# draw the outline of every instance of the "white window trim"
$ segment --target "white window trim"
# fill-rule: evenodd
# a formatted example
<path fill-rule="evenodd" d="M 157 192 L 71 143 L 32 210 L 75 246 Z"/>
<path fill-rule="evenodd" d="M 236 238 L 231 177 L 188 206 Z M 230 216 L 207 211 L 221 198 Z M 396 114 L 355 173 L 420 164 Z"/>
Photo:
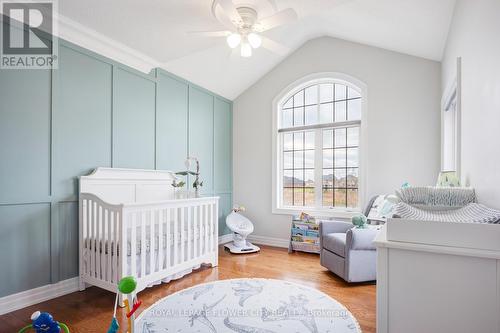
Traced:
<path fill-rule="evenodd" d="M 461 57 L 458 57 L 456 63 L 456 76 L 446 90 L 442 97 L 441 104 L 441 171 L 455 171 L 460 179 L 461 175 Z M 448 110 L 451 103 L 456 103 L 454 122 L 455 132 L 454 143 L 455 153 L 454 151 L 455 163 L 455 170 L 444 170 L 445 159 L 444 130 L 444 113 Z"/>
<path fill-rule="evenodd" d="M 272 106 L 272 128 L 273 132 L 272 139 L 272 214 L 291 215 L 299 213 L 303 211 L 310 214 L 319 216 L 345 218 L 349 218 L 364 211 L 366 200 L 365 194 L 366 188 L 366 152 L 368 132 L 367 110 L 368 100 L 368 92 L 367 85 L 363 82 L 347 74 L 335 72 L 322 72 L 308 75 L 297 80 L 285 88 L 273 99 Z M 361 118 L 359 150 L 358 201 L 358 208 L 317 208 L 311 209 L 307 207 L 299 207 L 295 208 L 287 207 L 281 207 L 281 194 L 282 178 L 280 177 L 281 171 L 281 157 L 279 142 L 278 126 L 280 122 L 280 105 L 285 102 L 285 98 L 293 95 L 307 86 L 334 81 L 355 88 L 360 91 L 362 96 L 361 103 Z"/>

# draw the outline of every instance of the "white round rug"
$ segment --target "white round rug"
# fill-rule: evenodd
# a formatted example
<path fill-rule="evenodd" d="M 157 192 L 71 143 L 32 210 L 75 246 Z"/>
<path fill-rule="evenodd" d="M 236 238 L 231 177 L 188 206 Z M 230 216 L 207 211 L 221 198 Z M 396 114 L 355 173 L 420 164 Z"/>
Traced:
<path fill-rule="evenodd" d="M 286 281 L 267 279 L 234 279 L 216 281 L 195 286 L 165 297 L 144 311 L 136 320 L 136 333 L 193 333 L 197 332 L 208 333 L 236 332 L 241 333 L 314 333 L 318 332 L 331 333 L 362 333 L 359 325 L 350 312 L 341 304 L 329 296 L 315 289 Z"/>

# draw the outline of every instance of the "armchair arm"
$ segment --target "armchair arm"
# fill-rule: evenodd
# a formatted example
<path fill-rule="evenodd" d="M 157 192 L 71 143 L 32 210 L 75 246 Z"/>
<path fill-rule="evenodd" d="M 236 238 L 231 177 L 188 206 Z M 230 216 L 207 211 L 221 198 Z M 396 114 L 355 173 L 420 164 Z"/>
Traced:
<path fill-rule="evenodd" d="M 346 241 L 346 248 L 353 250 L 377 250 L 373 242 L 379 230 L 373 228 L 363 229 L 358 229 L 354 228 L 348 231 L 347 230 Z"/>
<path fill-rule="evenodd" d="M 335 221 L 320 220 L 319 223 L 319 232 L 321 236 L 326 235 L 332 233 L 346 233 L 349 229 L 353 228 L 353 224 L 351 222 Z"/>
<path fill-rule="evenodd" d="M 332 233 L 346 233 L 349 229 L 353 228 L 353 224 L 349 222 L 338 221 L 334 221 L 320 220 L 319 223 L 319 232 L 320 244 L 320 248 L 322 248 L 323 238 L 325 236 Z"/>

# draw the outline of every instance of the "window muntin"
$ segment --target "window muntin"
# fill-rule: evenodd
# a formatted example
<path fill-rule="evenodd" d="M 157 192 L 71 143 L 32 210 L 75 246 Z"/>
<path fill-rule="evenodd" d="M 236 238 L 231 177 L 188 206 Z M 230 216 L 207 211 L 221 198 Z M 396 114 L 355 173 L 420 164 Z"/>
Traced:
<path fill-rule="evenodd" d="M 281 159 L 280 173 L 281 183 L 281 200 L 280 207 L 285 208 L 309 207 L 318 209 L 331 208 L 357 208 L 359 204 L 359 143 L 361 119 L 362 96 L 359 90 L 346 84 L 334 82 L 328 82 L 306 86 L 297 91 L 280 105 L 279 112 L 279 136 Z"/>
<path fill-rule="evenodd" d="M 323 176 L 322 183 L 322 206 L 331 207 L 358 207 L 359 161 L 359 127 L 345 127 L 343 128 L 331 128 L 322 130 L 323 138 L 323 165 L 322 172 Z"/>
<path fill-rule="evenodd" d="M 287 206 L 314 206 L 315 200 L 315 131 L 297 131 L 295 132 L 283 133 L 283 183 L 283 204 Z"/>

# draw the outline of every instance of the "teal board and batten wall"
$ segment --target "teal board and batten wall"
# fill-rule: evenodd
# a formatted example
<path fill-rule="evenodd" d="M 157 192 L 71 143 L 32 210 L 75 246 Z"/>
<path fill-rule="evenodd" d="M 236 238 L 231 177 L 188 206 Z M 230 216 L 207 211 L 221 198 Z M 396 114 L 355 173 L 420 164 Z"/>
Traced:
<path fill-rule="evenodd" d="M 60 41 L 58 70 L 0 70 L 0 282 L 0 297 L 78 276 L 78 176 L 87 174 L 97 166 L 113 167 L 182 170 L 187 155 L 200 158 L 204 195 L 215 195 L 220 197 L 219 235 L 228 233 L 224 221 L 232 206 L 232 102 L 160 69 L 145 74 L 67 42 Z"/>

